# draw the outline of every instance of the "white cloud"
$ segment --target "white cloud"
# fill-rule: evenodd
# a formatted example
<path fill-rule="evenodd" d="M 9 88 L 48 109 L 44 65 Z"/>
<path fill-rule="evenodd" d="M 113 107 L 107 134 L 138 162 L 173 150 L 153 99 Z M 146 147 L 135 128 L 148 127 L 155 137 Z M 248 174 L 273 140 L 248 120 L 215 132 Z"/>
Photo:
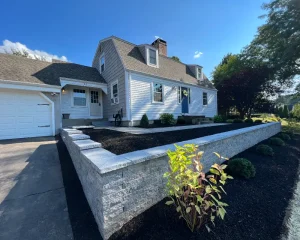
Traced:
<path fill-rule="evenodd" d="M 3 43 L 3 45 L 0 45 L 0 53 L 5 53 L 12 54 L 13 52 L 14 51 L 27 52 L 29 58 L 44 60 L 50 62 L 54 59 L 65 61 L 68 61 L 67 57 L 63 56 L 59 57 L 59 56 L 48 53 L 44 51 L 38 50 L 34 50 L 27 48 L 27 46 L 19 42 L 12 42 L 8 40 L 4 40 Z"/>
<path fill-rule="evenodd" d="M 203 53 L 199 51 L 196 51 L 194 54 L 194 58 L 200 58 L 200 57 Z"/>
<path fill-rule="evenodd" d="M 158 36 L 154 36 L 156 40 L 157 39 L 161 37 Z"/>

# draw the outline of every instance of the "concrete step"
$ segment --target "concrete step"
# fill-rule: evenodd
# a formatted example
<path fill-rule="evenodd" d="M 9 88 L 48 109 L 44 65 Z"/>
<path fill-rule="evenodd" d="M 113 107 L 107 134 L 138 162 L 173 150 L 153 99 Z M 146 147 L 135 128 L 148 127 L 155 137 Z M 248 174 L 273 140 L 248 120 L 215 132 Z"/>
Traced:
<path fill-rule="evenodd" d="M 107 127 L 112 126 L 111 122 L 107 121 L 93 121 L 92 124 L 93 126 L 98 127 Z"/>

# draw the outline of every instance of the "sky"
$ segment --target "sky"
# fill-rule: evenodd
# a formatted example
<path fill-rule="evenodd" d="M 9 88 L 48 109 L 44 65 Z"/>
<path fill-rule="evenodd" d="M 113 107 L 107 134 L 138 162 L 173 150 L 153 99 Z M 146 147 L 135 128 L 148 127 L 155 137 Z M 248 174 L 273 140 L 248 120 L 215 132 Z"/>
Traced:
<path fill-rule="evenodd" d="M 0 34 L 0 52 L 8 51 L 12 48 L 26 49 L 31 55 L 41 55 L 47 58 L 55 58 L 89 66 L 91 66 L 95 51 L 99 40 L 113 35 L 119 37 L 135 44 L 152 43 L 157 36 L 167 41 L 168 49 L 168 56 L 178 56 L 182 62 L 190 64 L 198 64 L 203 66 L 204 73 L 209 76 L 213 70 L 227 53 L 239 53 L 246 45 L 250 43 L 256 33 L 257 28 L 265 21 L 257 17 L 265 13 L 261 8 L 262 4 L 270 0 L 154 0 L 148 1 L 122 0 L 88 0 L 84 1 L 76 0 L 53 0 L 49 1 L 31 0 L 22 1 L 10 0 L 4 0 L 1 4 L 0 22 L 2 23 Z"/>

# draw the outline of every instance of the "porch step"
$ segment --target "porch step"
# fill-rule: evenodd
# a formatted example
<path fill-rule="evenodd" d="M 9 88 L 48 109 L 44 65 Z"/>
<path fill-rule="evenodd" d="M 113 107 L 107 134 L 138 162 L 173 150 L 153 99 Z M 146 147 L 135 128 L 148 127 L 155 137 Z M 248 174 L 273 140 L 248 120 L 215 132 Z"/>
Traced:
<path fill-rule="evenodd" d="M 113 125 L 108 121 L 93 121 L 92 124 L 93 126 L 98 127 L 108 127 Z"/>

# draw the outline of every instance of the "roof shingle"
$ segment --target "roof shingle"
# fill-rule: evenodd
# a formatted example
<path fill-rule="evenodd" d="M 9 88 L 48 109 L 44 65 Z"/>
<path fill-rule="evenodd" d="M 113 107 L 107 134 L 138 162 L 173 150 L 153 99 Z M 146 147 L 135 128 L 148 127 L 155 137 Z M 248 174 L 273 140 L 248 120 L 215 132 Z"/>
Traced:
<path fill-rule="evenodd" d="M 99 73 L 96 68 L 81 65 L 67 62 L 63 62 L 59 61 L 48 62 L 37 60 L 29 59 L 24 57 L 7 54 L 0 53 L 0 80 L 8 80 L 25 82 L 42 84 L 55 85 L 60 86 L 60 82 L 59 78 L 62 77 L 95 82 L 106 83 L 103 77 Z"/>
<path fill-rule="evenodd" d="M 119 52 L 126 69 L 147 74 L 167 79 L 179 81 L 186 83 L 200 86 L 212 89 L 215 89 L 212 83 L 208 79 L 205 75 L 203 80 L 199 82 L 193 74 L 189 68 L 188 65 L 175 61 L 171 58 L 159 55 L 159 68 L 152 67 L 147 65 L 140 51 L 138 46 L 123 40 L 116 37 L 112 37 Z"/>

